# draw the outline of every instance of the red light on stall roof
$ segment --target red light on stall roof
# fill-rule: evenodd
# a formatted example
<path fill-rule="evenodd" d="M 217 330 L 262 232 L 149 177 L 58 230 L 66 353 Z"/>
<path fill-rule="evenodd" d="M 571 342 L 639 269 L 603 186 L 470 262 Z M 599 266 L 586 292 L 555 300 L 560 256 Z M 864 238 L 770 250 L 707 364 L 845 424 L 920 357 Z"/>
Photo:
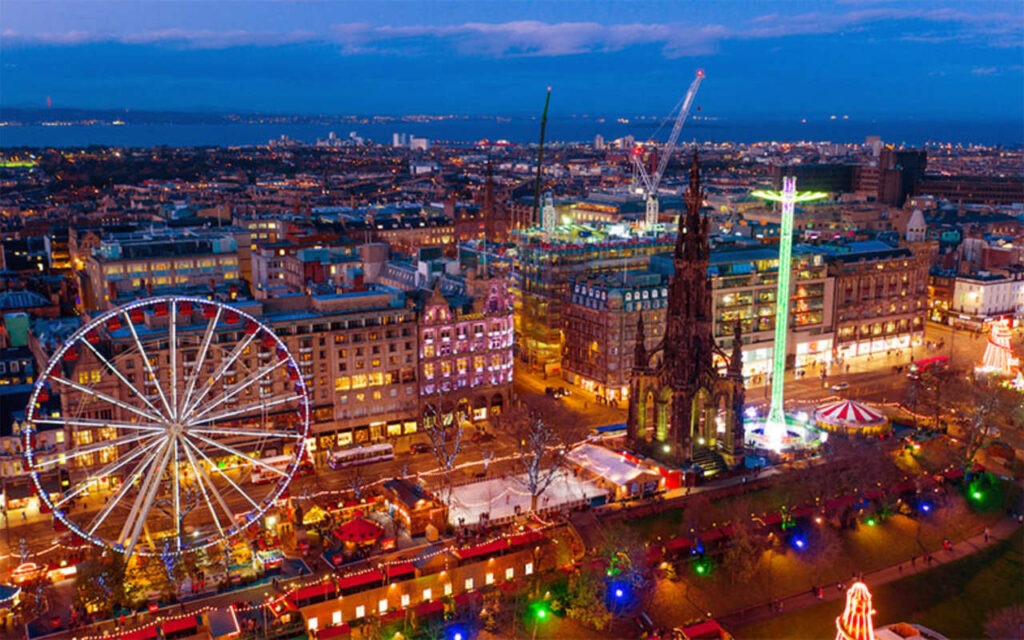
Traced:
<path fill-rule="evenodd" d="M 702 69 L 698 69 L 696 73 L 697 76 L 702 78 L 705 77 L 705 71 Z"/>
<path fill-rule="evenodd" d="M 633 151 L 633 155 L 638 156 L 642 155 L 643 151 L 643 148 L 639 146 L 636 146 Z"/>

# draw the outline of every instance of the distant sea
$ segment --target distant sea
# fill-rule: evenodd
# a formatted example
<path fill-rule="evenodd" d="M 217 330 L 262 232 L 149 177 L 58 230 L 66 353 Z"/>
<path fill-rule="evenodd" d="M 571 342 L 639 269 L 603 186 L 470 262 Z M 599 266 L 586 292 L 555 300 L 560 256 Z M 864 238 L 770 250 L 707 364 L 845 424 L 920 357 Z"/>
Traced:
<path fill-rule="evenodd" d="M 310 144 L 334 131 L 341 138 L 347 138 L 351 132 L 365 139 L 388 144 L 394 132 L 412 134 L 438 142 L 470 143 L 486 139 L 520 144 L 536 142 L 539 136 L 540 119 L 516 118 L 500 121 L 476 118 L 415 123 L 410 122 L 323 125 L 317 124 L 152 124 L 69 126 L 0 126 L 0 147 L 81 147 L 92 145 L 132 147 L 169 146 L 229 146 L 264 144 L 283 135 Z M 851 120 L 748 122 L 724 120 L 687 122 L 681 136 L 681 141 L 690 142 L 830 141 L 836 143 L 859 143 L 868 135 L 878 135 L 887 143 L 918 145 L 930 142 L 1014 146 L 1024 146 L 1024 122 L 969 122 L 898 120 Z M 631 134 L 640 142 L 654 137 L 662 142 L 668 137 L 668 128 L 646 121 L 622 123 L 608 117 L 603 123 L 594 118 L 549 118 L 547 133 L 548 142 L 592 142 L 598 133 L 608 141 Z"/>

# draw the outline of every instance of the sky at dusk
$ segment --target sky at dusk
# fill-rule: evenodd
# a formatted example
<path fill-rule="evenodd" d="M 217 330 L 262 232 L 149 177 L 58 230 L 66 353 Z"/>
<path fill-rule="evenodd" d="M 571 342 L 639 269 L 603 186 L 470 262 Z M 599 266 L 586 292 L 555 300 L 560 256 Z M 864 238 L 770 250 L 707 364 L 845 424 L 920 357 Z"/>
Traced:
<path fill-rule="evenodd" d="M 3 0 L 0 10 L 0 105 L 43 107 L 49 95 L 55 106 L 105 108 L 238 110 L 294 113 L 523 115 L 540 111 L 545 85 L 554 86 L 553 108 L 564 114 L 664 114 L 677 102 L 699 67 L 708 72 L 698 101 L 705 115 L 752 119 L 819 117 L 834 113 L 857 118 L 913 118 L 919 120 L 991 120 L 1024 122 L 1024 4 L 1019 0 L 958 2 L 731 2 L 462 2 L 174 2 L 139 0 L 134 2 Z"/>

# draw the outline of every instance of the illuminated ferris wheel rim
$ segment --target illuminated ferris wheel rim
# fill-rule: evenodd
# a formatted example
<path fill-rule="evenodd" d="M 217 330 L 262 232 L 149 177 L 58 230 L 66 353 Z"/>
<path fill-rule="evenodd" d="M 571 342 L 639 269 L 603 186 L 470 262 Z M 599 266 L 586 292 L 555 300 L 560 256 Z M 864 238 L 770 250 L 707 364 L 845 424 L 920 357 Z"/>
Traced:
<path fill-rule="evenodd" d="M 166 295 L 138 300 L 109 310 L 98 315 L 78 329 L 56 350 L 35 383 L 26 408 L 26 418 L 23 433 L 23 447 L 26 466 L 40 500 L 45 503 L 55 517 L 77 535 L 98 546 L 128 555 L 133 552 L 143 556 L 159 556 L 163 551 L 146 549 L 144 545 L 131 544 L 127 549 L 123 544 L 109 541 L 91 532 L 84 531 L 68 518 L 68 514 L 60 508 L 63 504 L 118 469 L 121 465 L 106 468 L 106 473 L 89 474 L 81 483 L 82 487 L 57 501 L 53 501 L 43 486 L 39 476 L 44 462 L 37 463 L 33 441 L 36 431 L 36 423 L 45 419 L 52 424 L 70 424 L 61 418 L 40 418 L 35 415 L 40 393 L 44 390 L 48 382 L 52 381 L 82 392 L 84 385 L 52 376 L 54 371 L 72 349 L 84 344 L 101 360 L 100 364 L 112 373 L 133 391 L 135 396 L 156 412 L 155 425 L 137 426 L 130 427 L 144 431 L 158 431 L 169 422 L 168 417 L 160 415 L 159 408 L 116 370 L 111 362 L 98 353 L 88 340 L 89 334 L 107 327 L 110 320 L 123 321 L 128 327 L 134 343 L 143 359 L 145 373 L 154 372 L 153 366 L 147 363 L 147 356 L 131 317 L 131 311 L 151 308 L 155 311 L 160 304 L 166 305 L 168 317 L 176 318 L 176 310 L 186 303 L 200 309 L 213 306 L 217 311 L 204 332 L 202 354 L 195 362 L 191 370 L 191 383 L 182 407 L 194 412 L 214 385 L 204 383 L 201 391 L 197 384 L 201 375 L 201 368 L 213 342 L 212 337 L 222 317 L 231 313 L 236 314 L 238 318 L 225 326 L 241 325 L 250 335 L 241 342 L 249 344 L 259 335 L 272 337 L 277 353 L 284 355 L 266 374 L 238 384 L 231 392 L 231 396 L 259 382 L 285 362 L 298 375 L 293 381 L 296 395 L 288 400 L 297 402 L 298 423 L 295 432 L 286 435 L 296 439 L 293 458 L 283 471 L 275 470 L 281 477 L 278 483 L 258 505 L 246 496 L 253 508 L 240 514 L 244 516 L 239 523 L 238 515 L 232 514 L 228 527 L 222 527 L 205 492 L 203 496 L 216 524 L 216 530 L 201 540 L 182 547 L 181 532 L 177 534 L 177 548 L 169 551 L 174 555 L 198 551 L 222 543 L 242 532 L 254 522 L 258 521 L 277 501 L 287 488 L 302 462 L 307 446 L 310 424 L 310 401 L 307 387 L 299 365 L 282 339 L 268 326 L 245 311 L 232 305 L 215 300 L 192 296 Z M 172 354 L 171 377 L 181 373 L 184 383 L 186 366 L 177 366 L 176 357 L 177 345 L 174 339 L 177 335 L 171 335 L 169 346 Z M 213 377 L 214 383 L 236 362 L 242 351 L 237 345 L 231 360 L 217 368 Z M 138 415 L 148 413 L 145 409 L 122 402 L 108 396 L 104 400 Z M 94 427 L 112 426 L 120 430 L 124 424 L 113 420 L 95 419 Z M 137 470 L 146 466 L 140 462 L 121 484 L 126 487 L 142 479 L 133 477 Z M 217 470 L 208 457 L 193 443 L 182 445 L 190 461 L 194 459 L 187 449 L 189 445 Z M 153 380 L 161 401 L 171 414 L 171 411 L 159 381 L 154 374 Z M 137 446 L 123 457 L 131 459 L 155 444 L 151 443 L 141 448 Z M 208 410 L 198 415 L 196 424 L 215 423 L 214 419 L 202 417 Z M 283 432 L 266 430 L 256 437 L 278 437 Z M 213 436 L 213 428 L 204 428 L 204 435 L 198 436 L 210 444 L 214 444 L 206 435 Z M 168 322 L 168 334 L 177 334 L 176 322 Z M 239 493 L 247 495 L 222 472 L 218 470 Z M 202 485 L 200 472 L 193 465 L 198 485 Z M 253 462 L 253 458 L 235 451 L 239 457 Z M 264 412 L 271 403 L 263 402 L 260 407 Z M 145 512 L 138 519 L 144 523 L 149 512 Z M 181 417 L 176 415 L 173 419 L 180 427 Z M 222 394 L 217 403 L 223 403 L 227 394 Z M 240 430 L 236 430 L 235 435 L 247 435 Z M 98 397 L 95 392 L 86 391 L 90 396 Z M 215 492 L 215 488 L 210 481 L 210 492 Z M 120 446 L 127 443 L 122 442 L 107 446 Z M 110 515 L 105 506 L 101 512 Z M 136 440 L 142 440 L 148 436 L 139 436 Z M 255 327 L 251 332 L 247 330 L 249 326 Z M 159 454 L 165 453 L 161 445 Z M 199 398 L 192 397 L 190 393 L 195 393 Z M 257 464 L 266 465 L 255 461 L 253 467 Z M 98 448 L 89 452 L 102 450 Z"/>

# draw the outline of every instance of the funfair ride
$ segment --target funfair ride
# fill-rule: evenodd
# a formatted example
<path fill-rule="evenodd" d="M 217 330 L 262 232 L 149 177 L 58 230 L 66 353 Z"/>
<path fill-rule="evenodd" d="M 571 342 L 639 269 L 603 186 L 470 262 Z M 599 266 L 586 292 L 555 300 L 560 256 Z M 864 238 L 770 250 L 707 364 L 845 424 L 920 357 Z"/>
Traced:
<path fill-rule="evenodd" d="M 633 150 L 632 159 L 634 170 L 638 178 L 639 188 L 644 195 L 646 204 L 645 224 L 648 231 L 654 230 L 659 220 L 659 203 L 657 194 L 660 183 L 668 164 L 669 160 L 677 147 L 678 138 L 692 106 L 693 101 L 705 74 L 702 69 L 696 72 L 696 76 L 686 93 L 679 108 L 671 133 L 659 159 L 658 165 L 653 176 L 649 174 L 644 164 L 643 157 L 645 148 L 642 144 Z"/>
<path fill-rule="evenodd" d="M 254 317 L 230 305 L 201 298 L 168 295 L 134 302 L 100 314 L 75 332 L 53 356 L 37 381 L 26 410 L 24 445 L 26 464 L 44 506 L 60 523 L 92 543 L 130 556 L 186 553 L 216 545 L 254 524 L 275 504 L 304 460 L 309 426 L 309 397 L 302 369 L 280 337 Z M 63 430 L 67 448 L 58 455 L 35 447 L 39 430 Z M 57 498 L 44 490 L 44 477 L 60 468 L 67 469 L 67 484 Z M 55 414 L 38 410 L 51 392 L 61 394 L 61 411 Z M 271 481 L 257 484 L 248 477 L 255 472 Z M 276 456 L 272 465 L 260 458 Z"/>
<path fill-rule="evenodd" d="M 760 190 L 752 192 L 754 197 L 781 203 L 781 222 L 779 248 L 779 260 L 776 299 L 777 306 L 774 333 L 770 407 L 768 415 L 763 424 L 762 436 L 768 449 L 779 451 L 787 444 L 789 430 L 784 409 L 784 388 L 789 318 L 790 284 L 792 257 L 792 238 L 796 203 L 822 199 L 827 197 L 827 193 L 815 192 L 796 192 L 796 177 L 787 176 L 783 178 L 783 188 L 781 192 Z"/>

